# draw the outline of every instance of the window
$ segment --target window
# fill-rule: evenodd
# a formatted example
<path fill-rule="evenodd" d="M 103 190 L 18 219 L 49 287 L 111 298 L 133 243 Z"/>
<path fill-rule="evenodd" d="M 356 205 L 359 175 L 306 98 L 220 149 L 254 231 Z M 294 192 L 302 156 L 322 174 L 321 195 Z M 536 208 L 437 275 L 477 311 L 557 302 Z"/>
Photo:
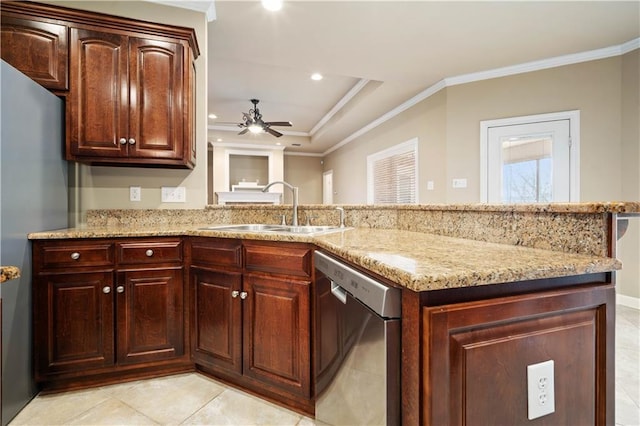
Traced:
<path fill-rule="evenodd" d="M 502 203 L 549 203 L 553 201 L 552 173 L 552 136 L 534 137 L 516 138 L 512 137 L 502 141 L 502 156 L 503 160 L 502 175 Z"/>
<path fill-rule="evenodd" d="M 574 202 L 579 200 L 579 125 L 580 115 L 578 110 L 521 117 L 482 121 L 480 134 L 481 138 L 481 201 L 492 203 L 531 203 Z"/>
<path fill-rule="evenodd" d="M 367 178 L 368 186 L 367 203 L 372 204 L 409 204 L 418 202 L 417 198 L 417 146 L 418 142 L 417 138 L 378 152 L 367 157 Z"/>

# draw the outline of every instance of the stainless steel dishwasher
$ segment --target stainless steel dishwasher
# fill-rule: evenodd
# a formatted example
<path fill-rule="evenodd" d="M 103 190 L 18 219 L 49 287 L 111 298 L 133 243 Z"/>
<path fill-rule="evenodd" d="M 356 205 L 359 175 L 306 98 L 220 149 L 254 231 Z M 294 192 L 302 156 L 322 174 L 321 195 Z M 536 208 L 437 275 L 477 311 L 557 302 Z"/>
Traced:
<path fill-rule="evenodd" d="M 400 345 L 401 289 L 388 286 L 317 250 L 314 255 L 316 278 L 315 321 L 315 352 L 316 420 L 332 425 L 400 425 Z"/>

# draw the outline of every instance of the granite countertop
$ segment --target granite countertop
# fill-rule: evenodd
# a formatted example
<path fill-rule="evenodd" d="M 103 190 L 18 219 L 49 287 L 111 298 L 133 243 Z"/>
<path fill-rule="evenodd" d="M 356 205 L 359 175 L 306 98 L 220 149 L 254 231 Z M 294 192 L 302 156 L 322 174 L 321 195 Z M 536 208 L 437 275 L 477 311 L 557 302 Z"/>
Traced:
<path fill-rule="evenodd" d="M 414 291 L 424 291 L 464 287 L 613 271 L 621 268 L 621 262 L 612 258 L 568 253 L 503 244 L 491 243 L 402 230 L 355 228 L 314 236 L 296 235 L 280 233 L 248 233 L 200 229 L 207 225 L 183 225 L 172 227 L 161 226 L 129 227 L 82 227 L 30 234 L 29 239 L 115 238 L 122 237 L 195 236 L 283 241 L 293 241 L 314 243 L 320 248 L 343 258 Z"/>
<path fill-rule="evenodd" d="M 19 278 L 21 274 L 20 268 L 15 266 L 0 266 L 0 283 L 14 279 Z"/>

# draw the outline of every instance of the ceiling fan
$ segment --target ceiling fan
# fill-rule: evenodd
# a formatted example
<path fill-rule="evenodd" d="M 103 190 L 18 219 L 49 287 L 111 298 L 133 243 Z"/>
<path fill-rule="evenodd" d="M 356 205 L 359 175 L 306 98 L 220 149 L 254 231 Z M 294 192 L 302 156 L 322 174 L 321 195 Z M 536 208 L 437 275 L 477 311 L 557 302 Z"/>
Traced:
<path fill-rule="evenodd" d="M 243 129 L 238 135 L 242 135 L 248 132 L 257 133 L 266 132 L 276 137 L 281 137 L 283 134 L 271 128 L 271 126 L 286 126 L 291 127 L 292 123 L 287 121 L 275 122 L 264 122 L 257 106 L 259 99 L 250 99 L 254 107 L 247 113 L 243 113 L 244 122 L 236 124 Z"/>

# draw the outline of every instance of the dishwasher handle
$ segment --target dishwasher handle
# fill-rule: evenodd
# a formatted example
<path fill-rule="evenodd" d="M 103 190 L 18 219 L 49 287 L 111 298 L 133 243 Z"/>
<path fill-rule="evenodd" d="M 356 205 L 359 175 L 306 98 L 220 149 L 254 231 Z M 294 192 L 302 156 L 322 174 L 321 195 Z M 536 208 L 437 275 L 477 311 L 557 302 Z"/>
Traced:
<path fill-rule="evenodd" d="M 344 304 L 348 303 L 347 302 L 347 291 L 339 285 L 332 280 L 331 281 L 331 293 L 339 300 Z"/>

